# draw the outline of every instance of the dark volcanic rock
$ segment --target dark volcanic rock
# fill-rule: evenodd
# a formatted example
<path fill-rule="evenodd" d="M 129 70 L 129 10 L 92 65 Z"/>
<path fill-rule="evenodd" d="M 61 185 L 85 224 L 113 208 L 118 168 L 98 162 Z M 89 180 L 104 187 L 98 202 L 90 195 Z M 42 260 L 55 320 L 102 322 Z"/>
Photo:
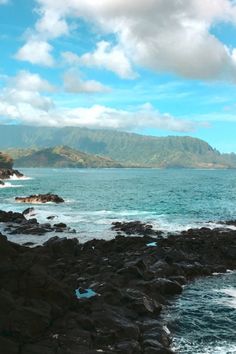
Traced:
<path fill-rule="evenodd" d="M 236 220 L 229 220 L 225 222 L 223 222 L 221 223 L 229 226 L 235 226 L 236 228 Z"/>
<path fill-rule="evenodd" d="M 49 194 L 45 194 L 31 195 L 27 197 L 17 197 L 14 199 L 18 202 L 25 203 L 47 203 L 49 202 L 58 203 L 56 204 L 65 202 L 64 201 L 62 198 L 55 194 L 47 193 Z"/>
<path fill-rule="evenodd" d="M 161 233 L 162 232 L 154 231 L 152 225 L 143 223 L 139 221 L 132 221 L 130 222 L 113 222 L 112 225 L 112 230 L 116 230 L 115 231 L 124 233 L 126 235 L 138 235 L 149 236 L 160 235 Z"/>
<path fill-rule="evenodd" d="M 0 222 L 8 223 L 11 222 L 17 223 L 21 223 L 21 222 L 26 220 L 23 214 L 16 212 L 11 212 L 13 211 L 7 212 L 0 210 Z"/>
<path fill-rule="evenodd" d="M 6 184 L 1 180 L 0 181 L 0 185 L 3 186 Z"/>
<path fill-rule="evenodd" d="M 79 245 L 78 240 L 55 237 L 49 240 L 42 246 L 29 248 L 9 242 L 4 236 L 0 235 L 0 347 L 4 354 L 86 354 L 99 352 L 121 354 L 139 354 L 148 353 L 171 354 L 170 341 L 160 314 L 163 308 L 173 297 L 181 293 L 183 284 L 196 277 L 212 273 L 216 271 L 236 268 L 236 232 L 202 229 L 185 232 L 165 238 L 137 237 L 127 237 L 119 236 L 110 241 L 94 240 Z M 80 288 L 83 293 L 90 289 L 97 294 L 90 298 L 76 298 L 75 290 Z M 147 244 L 157 239 L 157 247 L 148 247 Z"/>
<path fill-rule="evenodd" d="M 13 235 L 21 234 L 28 235 L 43 235 L 50 232 L 76 233 L 75 229 L 72 229 L 65 224 L 64 223 L 56 224 L 53 226 L 49 223 L 39 224 L 36 218 L 26 219 L 25 215 L 28 215 L 34 211 L 34 208 L 29 208 L 21 213 L 15 212 L 11 212 L 0 211 L 0 223 L 5 223 L 7 227 L 3 230 L 7 233 Z"/>
<path fill-rule="evenodd" d="M 23 215 L 27 215 L 31 214 L 36 210 L 32 207 L 25 209 L 22 213 Z"/>
<path fill-rule="evenodd" d="M 25 176 L 20 172 L 18 170 L 10 169 L 0 169 L 0 179 L 2 180 L 6 179 L 10 179 L 11 177 L 15 176 L 19 178 L 21 178 Z"/>

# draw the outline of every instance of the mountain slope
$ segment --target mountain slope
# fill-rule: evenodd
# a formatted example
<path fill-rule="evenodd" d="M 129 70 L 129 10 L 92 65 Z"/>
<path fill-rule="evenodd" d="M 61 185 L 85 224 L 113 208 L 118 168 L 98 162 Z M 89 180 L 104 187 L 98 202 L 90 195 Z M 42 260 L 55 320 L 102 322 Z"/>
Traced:
<path fill-rule="evenodd" d="M 31 149 L 9 150 L 8 152 L 14 159 L 14 165 L 20 167 L 54 167 L 59 168 L 64 167 L 68 167 L 89 168 L 87 167 L 97 168 L 122 167 L 122 165 L 110 159 L 102 157 L 84 153 L 70 148 L 65 146 L 58 146 L 58 147 L 42 149 L 41 150 Z"/>
<path fill-rule="evenodd" d="M 208 144 L 200 139 L 188 137 L 176 137 L 172 136 L 166 137 L 154 137 L 109 130 L 96 130 L 84 128 L 68 127 L 62 128 L 40 127 L 14 126 L 0 126 L 0 148 L 40 148 L 51 147 L 59 145 L 65 145 L 83 152 L 105 156 L 125 164 L 130 165 L 146 167 L 176 167 L 199 168 L 236 168 L 236 159 L 234 154 L 230 155 L 226 154 L 222 155 Z"/>
<path fill-rule="evenodd" d="M 0 154 L 0 168 L 5 168 L 3 169 L 7 168 L 6 169 L 12 168 L 13 164 L 13 161 L 9 155 L 5 154 L 4 155 L 1 151 Z"/>

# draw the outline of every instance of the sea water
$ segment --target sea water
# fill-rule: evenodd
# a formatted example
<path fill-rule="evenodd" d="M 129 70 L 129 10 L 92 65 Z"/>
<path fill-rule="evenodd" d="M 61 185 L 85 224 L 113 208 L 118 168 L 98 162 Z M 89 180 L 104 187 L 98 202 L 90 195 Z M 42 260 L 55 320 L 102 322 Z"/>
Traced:
<path fill-rule="evenodd" d="M 56 217 L 50 222 L 65 222 L 69 226 L 76 229 L 77 233 L 68 237 L 78 237 L 81 243 L 93 238 L 111 239 L 115 235 L 111 230 L 111 223 L 115 221 L 139 220 L 152 224 L 155 228 L 167 232 L 176 232 L 190 228 L 206 226 L 213 228 L 221 225 L 220 222 L 236 218 L 236 170 L 194 170 L 178 169 L 174 170 L 150 169 L 20 169 L 29 178 L 8 180 L 5 187 L 0 189 L 0 209 L 5 210 L 23 211 L 27 207 L 32 205 L 16 203 L 14 197 L 19 196 L 26 196 L 39 193 L 55 193 L 65 199 L 65 204 L 33 204 L 35 217 L 41 222 L 48 222 L 47 217 L 52 216 Z M 236 354 L 236 274 L 230 272 L 225 275 L 220 274 L 210 277 L 200 279 L 186 286 L 182 295 L 177 297 L 167 316 L 169 326 L 174 336 L 173 341 L 173 347 L 179 354 Z M 11 240 L 21 243 L 28 241 L 43 243 L 51 234 L 44 236 L 26 236 L 22 235 L 8 236 Z"/>
<path fill-rule="evenodd" d="M 115 221 L 130 220 L 139 220 L 153 224 L 155 228 L 164 231 L 179 231 L 193 227 L 199 227 L 204 226 L 215 227 L 217 222 L 236 218 L 236 170 L 192 170 L 180 169 L 172 170 L 150 169 L 20 169 L 28 178 L 18 180 L 14 179 L 7 182 L 6 188 L 0 188 L 0 209 L 7 210 L 22 211 L 30 205 L 16 203 L 14 199 L 17 196 L 24 196 L 40 193 L 56 193 L 65 199 L 65 203 L 58 205 L 51 204 L 39 205 L 34 205 L 36 216 L 41 222 L 48 222 L 47 217 L 54 215 L 58 221 L 63 222 L 76 229 L 78 237 L 82 242 L 95 237 L 108 239 L 115 236 L 111 231 L 111 223 Z"/>

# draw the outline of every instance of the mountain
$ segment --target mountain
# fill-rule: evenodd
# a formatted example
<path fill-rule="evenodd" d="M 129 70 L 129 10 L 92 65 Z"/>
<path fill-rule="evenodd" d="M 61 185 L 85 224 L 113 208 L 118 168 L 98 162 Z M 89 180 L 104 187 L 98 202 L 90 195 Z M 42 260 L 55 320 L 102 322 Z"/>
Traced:
<path fill-rule="evenodd" d="M 18 126 L 2 125 L 0 128 L 0 149 L 15 148 L 41 148 L 65 145 L 77 150 L 92 154 L 101 155 L 129 166 L 152 167 L 169 168 L 173 167 L 180 168 L 236 168 L 236 158 L 235 154 L 221 154 L 207 143 L 199 139 L 190 137 L 177 137 L 173 136 L 165 137 L 157 137 L 147 136 L 111 130 L 98 130 L 85 128 L 71 127 L 60 128 L 48 127 L 40 127 Z"/>
<path fill-rule="evenodd" d="M 4 169 L 8 169 L 12 168 L 13 164 L 13 162 L 12 158 L 8 155 L 1 152 L 0 153 L 0 166 L 1 170 L 2 168 Z"/>
<path fill-rule="evenodd" d="M 110 159 L 77 151 L 71 148 L 64 146 L 58 146 L 58 147 L 42 149 L 38 150 L 34 149 L 16 149 L 8 150 L 8 152 L 14 160 L 14 165 L 20 167 L 56 167 L 54 168 L 71 167 L 86 168 L 90 167 L 93 168 L 99 168 L 122 167 L 121 164 Z"/>

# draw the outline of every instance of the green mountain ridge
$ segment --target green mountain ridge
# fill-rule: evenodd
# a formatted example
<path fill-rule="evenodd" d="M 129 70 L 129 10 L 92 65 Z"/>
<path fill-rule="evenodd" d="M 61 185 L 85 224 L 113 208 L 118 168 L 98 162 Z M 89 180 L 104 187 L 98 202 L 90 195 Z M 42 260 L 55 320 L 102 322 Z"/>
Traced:
<path fill-rule="evenodd" d="M 104 168 L 123 167 L 120 163 L 114 161 L 108 158 L 102 157 L 81 152 L 66 146 L 59 146 L 52 148 L 38 149 L 10 149 L 6 152 L 14 159 L 14 165 L 17 167 L 46 167 L 63 168 L 67 167 L 86 168 Z"/>
<path fill-rule="evenodd" d="M 103 130 L 74 127 L 55 128 L 53 127 L 39 127 L 2 125 L 0 128 L 0 149 L 5 150 L 9 148 L 32 148 L 38 150 L 46 147 L 51 148 L 57 146 L 68 146 L 73 149 L 86 153 L 105 157 L 111 159 L 127 166 L 140 167 L 173 168 L 236 168 L 236 154 L 222 154 L 204 141 L 199 139 L 186 136 L 182 137 L 175 136 L 161 137 L 155 137 L 111 130 Z"/>

